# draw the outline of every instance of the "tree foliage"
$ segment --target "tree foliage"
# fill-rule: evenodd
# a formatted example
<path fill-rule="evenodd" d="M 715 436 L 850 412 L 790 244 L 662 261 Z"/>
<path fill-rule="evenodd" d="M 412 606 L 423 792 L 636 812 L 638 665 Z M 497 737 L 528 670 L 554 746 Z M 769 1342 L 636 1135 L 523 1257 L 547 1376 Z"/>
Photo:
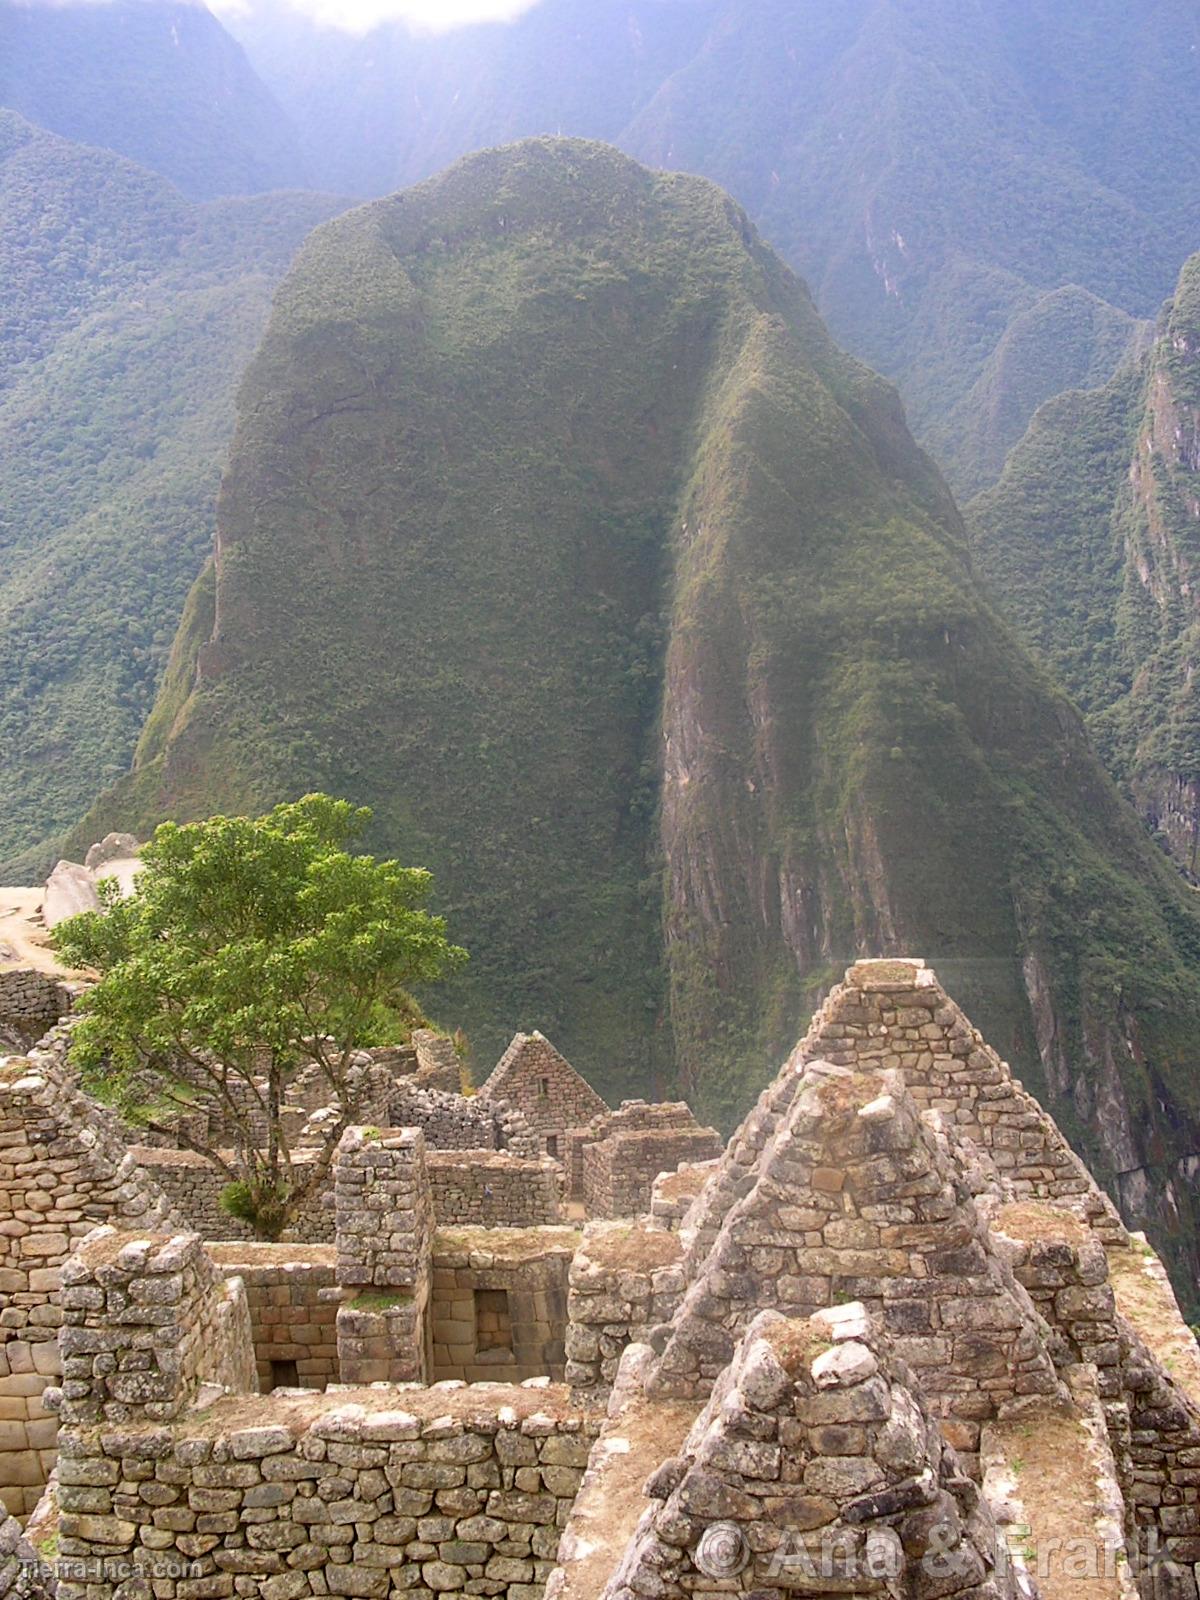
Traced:
<path fill-rule="evenodd" d="M 397 1039 L 419 1014 L 410 988 L 436 981 L 462 964 L 467 954 L 447 941 L 445 923 L 423 908 L 432 884 L 429 872 L 350 852 L 371 812 L 315 793 L 255 818 L 217 816 L 193 825 L 162 824 L 145 850 L 134 894 L 126 900 L 106 884 L 102 909 L 72 918 L 56 929 L 55 948 L 70 965 L 98 970 L 101 979 L 83 1002 L 71 1050 L 89 1088 L 153 1131 L 172 1131 L 219 1170 L 228 1181 L 226 1204 L 266 1238 L 278 1238 L 325 1179 L 337 1140 L 359 1111 L 355 1052 Z M 320 1072 L 336 1115 L 325 1126 L 316 1158 L 299 1163 L 280 1114 L 288 1086 L 310 1062 Z M 201 1109 L 233 1136 L 228 1151 L 176 1128 L 179 1116 Z"/>

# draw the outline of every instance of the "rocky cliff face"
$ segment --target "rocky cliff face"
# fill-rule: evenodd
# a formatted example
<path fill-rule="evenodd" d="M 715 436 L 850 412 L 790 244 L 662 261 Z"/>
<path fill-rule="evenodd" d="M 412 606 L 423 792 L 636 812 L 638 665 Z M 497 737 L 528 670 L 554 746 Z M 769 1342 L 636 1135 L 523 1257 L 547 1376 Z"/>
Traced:
<path fill-rule="evenodd" d="M 277 299 L 270 330 L 246 381 L 221 510 L 215 585 L 198 590 L 134 773 L 84 824 L 86 835 L 329 787 L 376 807 L 376 844 L 433 867 L 457 938 L 475 952 L 473 970 L 445 1008 L 466 1021 L 485 1058 L 514 1027 L 542 1026 L 609 1096 L 678 1076 L 699 1111 L 732 1123 L 848 958 L 919 951 L 1064 1119 L 1100 1174 L 1177 1228 L 1192 1227 L 1193 1185 L 1182 1173 L 1200 1106 L 1200 909 L 1105 774 L 1074 711 L 980 595 L 953 500 L 910 436 L 892 390 L 832 345 L 803 287 L 759 241 L 740 209 L 704 180 L 656 176 L 603 146 L 541 140 L 470 159 L 435 181 L 318 229 Z"/>
<path fill-rule="evenodd" d="M 1190 877 L 1200 869 L 1200 711 L 1196 675 L 1200 659 L 1200 273 L 1200 256 L 1185 266 L 1175 299 L 1165 314 L 1148 369 L 1145 409 L 1127 482 L 1118 501 L 1118 526 L 1125 542 L 1125 578 L 1118 632 L 1131 668 L 1131 788 L 1139 809 Z"/>

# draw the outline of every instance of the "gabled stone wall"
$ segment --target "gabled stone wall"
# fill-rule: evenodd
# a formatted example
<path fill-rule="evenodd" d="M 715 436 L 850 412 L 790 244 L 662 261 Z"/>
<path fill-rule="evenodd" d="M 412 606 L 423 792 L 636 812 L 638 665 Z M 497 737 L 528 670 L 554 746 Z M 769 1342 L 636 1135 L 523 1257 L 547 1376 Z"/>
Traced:
<path fill-rule="evenodd" d="M 938 1429 L 907 1369 L 860 1306 L 845 1306 L 799 1320 L 764 1312 L 751 1323 L 677 1456 L 664 1461 L 645 1489 L 652 1502 L 602 1591 L 602 1600 L 658 1600 L 667 1595 L 781 1597 L 786 1594 L 938 1596 L 940 1600 L 1017 1600 L 1014 1576 L 996 1563 L 998 1539 L 993 1518 Z M 573 1542 L 568 1528 L 565 1566 L 547 1590 L 547 1600 L 585 1600 L 571 1576 Z"/>
<path fill-rule="evenodd" d="M 818 1061 L 806 1064 L 790 1105 L 767 1142 L 746 1193 L 727 1211 L 710 1252 L 691 1278 L 648 1389 L 652 1394 L 704 1396 L 732 1358 L 735 1344 L 757 1312 L 768 1306 L 790 1316 L 806 1316 L 848 1297 L 863 1301 L 895 1338 L 897 1351 L 914 1370 L 947 1435 L 974 1468 L 981 1424 L 1031 1395 L 1056 1396 L 1060 1391 L 1040 1317 L 993 1247 L 985 1223 L 959 1183 L 949 1148 L 924 1125 L 898 1071 L 859 1071 Z"/>
<path fill-rule="evenodd" d="M 541 1138 L 543 1152 L 563 1160 L 566 1131 L 581 1127 L 610 1113 L 605 1102 L 540 1032 L 517 1034 L 479 1092 L 479 1099 L 504 1102 L 522 1113 Z"/>

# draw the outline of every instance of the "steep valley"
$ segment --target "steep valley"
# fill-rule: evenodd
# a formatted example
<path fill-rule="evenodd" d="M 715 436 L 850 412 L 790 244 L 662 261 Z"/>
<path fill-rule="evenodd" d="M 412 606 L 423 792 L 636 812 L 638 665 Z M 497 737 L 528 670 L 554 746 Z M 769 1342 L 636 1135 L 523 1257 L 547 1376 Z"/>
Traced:
<path fill-rule="evenodd" d="M 979 567 L 1025 634 L 1083 708 L 1106 760 L 1163 846 L 1194 882 L 1200 859 L 1200 711 L 1195 684 L 1198 635 L 1195 564 L 1200 518 L 1200 255 L 1187 262 L 1148 352 L 1125 365 L 1107 387 L 1064 394 L 1040 411 L 997 486 L 974 501 L 968 517 Z"/>
<path fill-rule="evenodd" d="M 542 1026 L 610 1097 L 678 1082 L 702 1113 L 729 1123 L 763 1082 L 833 973 L 858 953 L 918 952 L 935 963 L 981 1026 L 1048 1099 L 1100 1174 L 1166 1239 L 1178 1266 L 1195 1262 L 1200 906 L 1106 776 L 1076 711 L 980 593 L 951 494 L 910 436 L 894 391 L 833 345 L 808 294 L 727 197 L 703 179 L 655 175 L 608 148 L 570 141 L 536 141 L 469 159 L 434 181 L 318 228 L 277 296 L 266 336 L 245 380 L 219 512 L 216 563 L 195 589 L 133 771 L 98 803 L 72 840 L 326 788 L 375 807 L 374 846 L 429 865 L 473 967 L 439 1003 L 491 1054 L 504 1026 Z"/>
<path fill-rule="evenodd" d="M 192 205 L 165 181 L 121 158 L 47 134 L 10 112 L 0 111 L 0 680 L 0 740 L 5 778 L 0 798 L 0 850 L 8 880 L 42 871 L 58 837 L 128 764 L 162 674 L 186 596 L 211 547 L 215 496 L 232 424 L 235 387 L 265 325 L 272 291 L 307 231 L 339 208 L 328 196 L 293 194 Z"/>

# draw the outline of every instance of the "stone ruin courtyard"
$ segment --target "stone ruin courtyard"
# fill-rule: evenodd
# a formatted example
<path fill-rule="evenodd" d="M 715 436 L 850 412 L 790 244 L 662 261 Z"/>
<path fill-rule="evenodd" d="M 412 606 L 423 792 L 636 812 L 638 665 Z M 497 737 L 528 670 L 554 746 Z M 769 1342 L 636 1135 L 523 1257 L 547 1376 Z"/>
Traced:
<path fill-rule="evenodd" d="M 1200 1565 L 1200 1356 L 1156 1255 L 1121 1219 L 1054 1125 L 919 961 L 855 965 L 727 1146 L 680 1105 L 607 1107 L 541 1035 L 519 1035 L 477 1096 L 458 1094 L 444 1040 L 416 1035 L 412 1051 L 373 1052 L 362 1062 L 378 1116 L 341 1137 L 330 1186 L 292 1244 L 232 1237 L 207 1171 L 169 1145 L 139 1145 L 71 1080 L 62 1027 L 0 1066 L 0 1498 L 0 1595 L 115 1600 L 483 1595 L 518 1600 L 636 1600 L 880 1596 L 926 1600 L 1197 1600 Z M 0 1027 L 27 1046 L 70 1002 L 24 978 L 0 993 Z M 299 1129 L 321 1114 L 301 1085 L 289 1111 Z"/>

